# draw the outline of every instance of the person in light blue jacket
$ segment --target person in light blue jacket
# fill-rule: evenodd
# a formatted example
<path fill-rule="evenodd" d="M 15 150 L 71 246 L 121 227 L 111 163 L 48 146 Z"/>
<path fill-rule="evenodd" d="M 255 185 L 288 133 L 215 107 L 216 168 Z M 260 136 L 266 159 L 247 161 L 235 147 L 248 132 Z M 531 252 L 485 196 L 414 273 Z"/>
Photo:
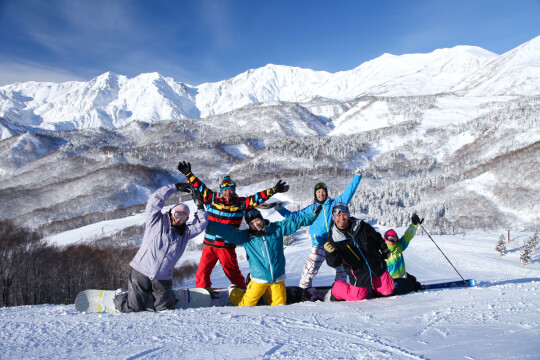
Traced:
<path fill-rule="evenodd" d="M 128 291 L 118 288 L 114 301 L 116 309 L 122 312 L 136 312 L 146 310 L 147 300 L 151 296 L 153 301 L 154 310 L 159 311 L 175 308 L 176 300 L 172 291 L 173 269 L 185 250 L 188 241 L 204 231 L 208 223 L 208 215 L 204 209 L 202 198 L 198 192 L 192 191 L 190 184 L 178 183 L 165 186 L 160 188 L 150 196 L 146 206 L 146 227 L 141 246 L 130 264 L 132 269 L 128 285 Z M 161 213 L 166 200 L 178 191 L 191 192 L 198 209 L 194 221 L 190 224 L 186 224 L 191 212 L 186 204 L 177 204 L 165 213 Z"/>
<path fill-rule="evenodd" d="M 274 209 L 287 219 L 305 215 L 311 213 L 317 206 L 322 205 L 322 213 L 313 224 L 309 227 L 309 231 L 312 241 L 312 248 L 308 259 L 304 266 L 302 275 L 299 286 L 305 289 L 311 287 L 313 279 L 318 272 L 325 259 L 326 255 L 324 248 L 324 243 L 328 240 L 332 223 L 332 209 L 334 205 L 339 202 L 348 204 L 354 195 L 362 177 L 362 173 L 360 169 L 356 169 L 351 182 L 341 195 L 333 199 L 328 196 L 328 190 L 326 184 L 321 182 L 316 184 L 314 190 L 314 203 L 298 211 L 292 212 L 287 209 L 277 205 Z M 336 270 L 336 276 L 335 280 L 347 280 L 347 274 L 341 264 Z"/>
<path fill-rule="evenodd" d="M 229 298 L 232 304 L 238 306 L 254 306 L 265 293 L 268 301 L 273 306 L 286 304 L 285 269 L 285 260 L 283 238 L 297 231 L 300 227 L 311 225 L 316 219 L 322 207 L 317 207 L 314 212 L 301 216 L 272 223 L 264 219 L 257 209 L 248 210 L 245 215 L 245 220 L 250 229 L 240 230 L 232 226 L 216 222 L 209 222 L 208 231 L 219 235 L 238 245 L 244 245 L 250 268 L 251 280 L 248 285 L 246 292 L 232 284 L 229 288 Z"/>

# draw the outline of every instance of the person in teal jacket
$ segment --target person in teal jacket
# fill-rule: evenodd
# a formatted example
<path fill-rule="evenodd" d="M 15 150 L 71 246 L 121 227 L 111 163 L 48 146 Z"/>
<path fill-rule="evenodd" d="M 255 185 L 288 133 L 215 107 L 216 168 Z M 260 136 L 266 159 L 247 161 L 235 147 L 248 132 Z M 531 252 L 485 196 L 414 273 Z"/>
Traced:
<path fill-rule="evenodd" d="M 421 289 L 421 285 L 414 276 L 406 272 L 403 253 L 416 233 L 418 225 L 422 223 L 423 219 L 421 221 L 417 214 L 413 214 L 411 218 L 411 223 L 403 236 L 398 239 L 397 233 L 392 229 L 390 229 L 385 233 L 384 238 L 385 242 L 391 253 L 389 257 L 386 260 L 387 267 L 392 279 L 405 278 L 409 280 L 414 290 L 417 291 Z"/>
<path fill-rule="evenodd" d="M 268 302 L 272 305 L 286 305 L 285 268 L 285 261 L 283 240 L 284 236 L 294 233 L 301 227 L 311 225 L 316 219 L 322 207 L 318 206 L 315 211 L 309 214 L 277 222 L 270 222 L 264 219 L 257 209 L 248 210 L 245 215 L 245 220 L 250 229 L 240 230 L 234 227 L 216 222 L 209 222 L 209 231 L 228 239 L 232 243 L 244 246 L 250 267 L 251 280 L 248 285 L 246 292 L 232 284 L 229 288 L 229 298 L 232 304 L 238 306 L 255 306 L 260 298 L 266 293 Z"/>
<path fill-rule="evenodd" d="M 328 190 L 326 184 L 321 182 L 316 184 L 314 190 L 314 203 L 299 211 L 293 212 L 278 205 L 275 208 L 281 215 L 287 219 L 305 215 L 311 213 L 317 207 L 322 205 L 322 213 L 310 227 L 309 231 L 312 241 L 312 246 L 309 257 L 304 266 L 302 275 L 299 286 L 305 289 L 311 287 L 313 279 L 319 270 L 326 257 L 324 247 L 324 243 L 328 241 L 330 230 L 332 223 L 332 209 L 335 204 L 339 202 L 348 204 L 354 195 L 362 177 L 361 169 L 356 169 L 351 182 L 341 195 L 333 199 L 328 196 Z M 336 276 L 335 280 L 347 280 L 347 275 L 342 264 L 334 270 L 336 270 Z"/>

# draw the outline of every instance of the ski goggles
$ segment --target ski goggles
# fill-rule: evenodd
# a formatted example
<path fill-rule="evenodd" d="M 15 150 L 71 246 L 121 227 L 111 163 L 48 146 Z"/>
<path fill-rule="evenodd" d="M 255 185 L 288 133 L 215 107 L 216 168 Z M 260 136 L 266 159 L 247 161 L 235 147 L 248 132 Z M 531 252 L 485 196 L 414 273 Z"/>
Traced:
<path fill-rule="evenodd" d="M 224 179 L 221 184 L 222 188 L 223 186 L 227 186 L 234 185 L 234 181 L 233 183 L 232 179 Z"/>
<path fill-rule="evenodd" d="M 182 211 L 174 211 L 172 214 L 175 220 L 179 221 L 182 223 L 186 223 L 188 219 L 189 216 L 184 212 Z"/>
<path fill-rule="evenodd" d="M 398 238 L 397 236 L 389 235 L 385 235 L 384 238 L 386 240 L 395 243 L 393 242 L 397 242 Z"/>
<path fill-rule="evenodd" d="M 349 210 L 347 205 L 342 203 L 339 203 L 334 206 L 332 210 L 332 215 L 335 216 L 339 214 L 343 213 L 349 216 Z"/>
<path fill-rule="evenodd" d="M 325 183 L 321 182 L 320 182 L 315 185 L 315 191 L 319 189 L 322 189 L 327 190 L 327 187 Z"/>

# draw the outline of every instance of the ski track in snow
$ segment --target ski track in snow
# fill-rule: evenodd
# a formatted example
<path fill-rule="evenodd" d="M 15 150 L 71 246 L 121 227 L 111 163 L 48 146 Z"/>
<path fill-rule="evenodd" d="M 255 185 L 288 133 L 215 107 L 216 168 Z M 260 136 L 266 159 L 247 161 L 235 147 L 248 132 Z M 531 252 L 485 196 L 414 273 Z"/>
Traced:
<path fill-rule="evenodd" d="M 531 234 L 514 234 L 506 255 L 501 259 L 494 248 L 500 233 L 470 233 L 465 235 L 445 236 L 432 236 L 444 253 L 464 277 L 477 279 L 477 287 L 423 291 L 403 296 L 351 302 L 308 302 L 286 306 L 241 308 L 229 307 L 111 315 L 103 314 L 79 314 L 72 305 L 51 305 L 25 306 L 0 309 L 0 359 L 76 358 L 153 359 L 172 358 L 203 359 L 538 359 L 540 328 L 539 284 L 540 278 L 540 255 L 536 251 L 530 264 L 522 268 L 519 258 L 519 247 Z M 460 279 L 429 237 L 419 232 L 405 252 L 407 270 L 423 282 Z M 287 263 L 287 285 L 297 285 L 311 245 L 308 235 L 304 229 L 297 233 L 297 241 L 285 248 Z M 327 285 L 333 283 L 335 272 L 324 263 L 313 285 Z M 214 286 L 227 287 L 228 281 L 218 265 L 211 276 Z M 238 248 L 241 269 L 245 276 L 249 270 L 243 248 Z M 201 252 L 185 253 L 182 261 L 197 260 Z M 192 278 L 183 285 L 190 287 L 195 282 Z M 270 213 L 271 221 L 280 220 Z M 400 235 L 406 228 L 396 228 Z"/>

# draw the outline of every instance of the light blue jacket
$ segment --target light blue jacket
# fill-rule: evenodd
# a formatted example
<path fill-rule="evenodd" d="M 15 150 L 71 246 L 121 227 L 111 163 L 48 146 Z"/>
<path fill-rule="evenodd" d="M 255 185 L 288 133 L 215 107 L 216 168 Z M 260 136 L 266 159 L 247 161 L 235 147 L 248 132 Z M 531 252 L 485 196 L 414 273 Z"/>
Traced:
<path fill-rule="evenodd" d="M 333 199 L 329 197 L 326 200 L 323 205 L 323 209 L 314 223 L 310 226 L 309 231 L 312 241 L 312 246 L 323 247 L 329 236 L 332 219 L 332 209 L 335 203 L 340 202 L 348 204 L 352 198 L 363 176 L 355 174 L 351 182 L 341 195 Z M 313 212 L 316 207 L 320 204 L 315 202 L 300 211 L 292 212 L 284 208 L 278 211 L 281 215 L 287 219 L 305 215 Z"/>
<path fill-rule="evenodd" d="M 279 222 L 269 223 L 263 236 L 251 236 L 248 229 L 243 230 L 239 230 L 235 227 L 211 221 L 208 226 L 208 230 L 221 236 L 228 239 L 229 242 L 244 246 L 247 255 L 250 268 L 251 278 L 257 282 L 272 283 L 283 280 L 285 273 L 285 265 L 286 263 L 283 248 L 283 238 L 297 231 L 300 227 L 311 225 L 317 217 L 312 213 L 292 219 L 286 219 Z"/>
<path fill-rule="evenodd" d="M 146 226 L 142 243 L 130 266 L 151 279 L 164 280 L 170 280 L 173 276 L 173 268 L 185 250 L 188 241 L 205 230 L 208 222 L 208 214 L 203 210 L 198 210 L 192 224 L 186 226 L 184 234 L 180 235 L 177 229 L 171 225 L 169 213 L 162 213 L 165 202 L 172 195 L 177 193 L 176 186 L 173 184 L 160 188 L 150 196 L 146 206 Z"/>

